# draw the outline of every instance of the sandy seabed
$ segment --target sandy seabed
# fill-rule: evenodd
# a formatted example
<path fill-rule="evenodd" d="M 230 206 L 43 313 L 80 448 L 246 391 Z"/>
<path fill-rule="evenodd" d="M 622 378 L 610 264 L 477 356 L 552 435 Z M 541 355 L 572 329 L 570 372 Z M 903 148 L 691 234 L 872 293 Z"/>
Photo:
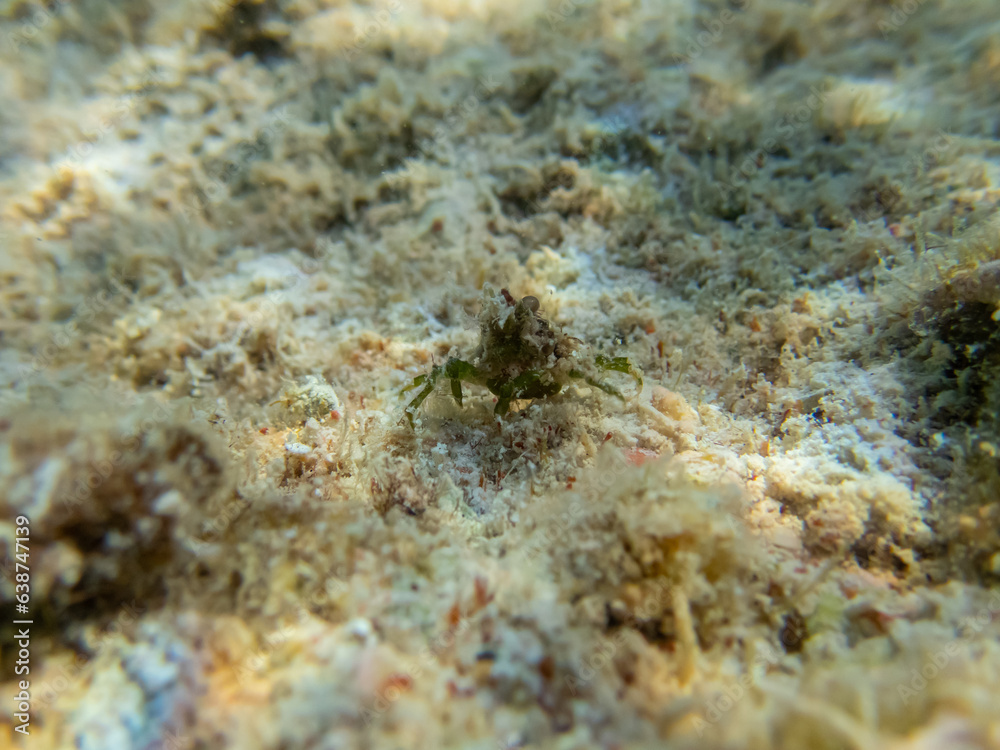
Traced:
<path fill-rule="evenodd" d="M 388 0 L 365 5 L 327 0 L 29 1 L 0 3 L 0 539 L 3 567 L 0 687 L 14 747 L 92 750 L 654 748 L 1000 749 L 1000 8 L 994 0 L 702 0 Z M 467 381 L 460 405 L 443 377 L 407 421 L 408 384 L 454 358 L 481 364 L 480 334 L 535 299 L 527 318 L 564 343 L 540 369 L 564 374 L 560 392 L 518 399 L 498 418 L 494 392 Z M 27 662 L 10 621 L 31 617 Z M 626 356 L 643 381 L 597 366 Z"/>

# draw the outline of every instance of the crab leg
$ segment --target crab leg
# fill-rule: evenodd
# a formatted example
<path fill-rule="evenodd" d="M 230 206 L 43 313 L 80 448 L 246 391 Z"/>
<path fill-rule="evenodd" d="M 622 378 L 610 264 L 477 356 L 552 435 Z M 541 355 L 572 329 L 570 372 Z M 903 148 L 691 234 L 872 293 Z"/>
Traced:
<path fill-rule="evenodd" d="M 425 385 L 422 389 L 410 403 L 405 407 L 404 412 L 411 427 L 414 427 L 414 413 L 433 390 L 437 379 L 445 369 L 441 366 L 437 366 L 432 369 L 431 373 L 419 376 L 415 378 L 412 384 L 402 389 L 401 394 L 415 387 Z"/>

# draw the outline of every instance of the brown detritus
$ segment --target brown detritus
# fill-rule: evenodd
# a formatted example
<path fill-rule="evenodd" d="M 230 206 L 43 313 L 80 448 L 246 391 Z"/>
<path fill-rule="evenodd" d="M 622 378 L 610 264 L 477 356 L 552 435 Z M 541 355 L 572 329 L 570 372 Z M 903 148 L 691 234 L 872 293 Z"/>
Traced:
<path fill-rule="evenodd" d="M 792 609 L 783 619 L 783 624 L 779 634 L 780 642 L 787 653 L 793 654 L 802 652 L 803 645 L 808 636 L 808 631 L 806 621 L 802 614 L 796 609 Z"/>

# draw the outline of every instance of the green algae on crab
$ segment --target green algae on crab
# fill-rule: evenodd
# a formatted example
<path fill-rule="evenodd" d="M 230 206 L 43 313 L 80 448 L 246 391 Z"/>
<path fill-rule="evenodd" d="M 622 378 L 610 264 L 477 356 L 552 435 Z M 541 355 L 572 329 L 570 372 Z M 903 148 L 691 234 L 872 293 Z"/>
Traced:
<path fill-rule="evenodd" d="M 410 425 L 414 427 L 414 415 L 442 376 L 450 381 L 452 395 L 460 407 L 463 402 L 462 381 L 484 387 L 497 397 L 494 413 L 502 418 L 514 400 L 547 398 L 560 392 L 563 387 L 575 379 L 624 400 L 622 393 L 616 388 L 596 378 L 598 371 L 614 371 L 631 375 L 641 391 L 642 376 L 627 357 L 596 356 L 592 367 L 585 367 L 574 355 L 582 342 L 553 329 L 538 313 L 539 300 L 530 295 L 516 302 L 506 288 L 496 293 L 487 284 L 483 291 L 483 307 L 478 317 L 481 337 L 471 362 L 453 356 L 443 365 L 436 366 L 428 373 L 419 376 L 401 392 L 424 386 L 404 410 Z"/>

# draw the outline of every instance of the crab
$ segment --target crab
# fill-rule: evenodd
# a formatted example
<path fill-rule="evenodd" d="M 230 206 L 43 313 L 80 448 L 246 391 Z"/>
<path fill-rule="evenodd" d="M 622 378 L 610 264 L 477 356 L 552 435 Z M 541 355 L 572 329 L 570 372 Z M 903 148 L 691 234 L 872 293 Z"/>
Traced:
<path fill-rule="evenodd" d="M 414 415 L 442 377 L 450 381 L 451 394 L 461 408 L 463 401 L 463 382 L 485 387 L 496 397 L 495 414 L 500 418 L 507 414 L 513 401 L 550 398 L 576 379 L 624 401 L 626 397 L 614 386 L 597 379 L 598 372 L 614 371 L 630 375 L 641 391 L 643 377 L 627 357 L 596 356 L 592 368 L 583 369 L 575 353 L 583 342 L 555 330 L 539 314 L 539 300 L 528 295 L 516 301 L 506 288 L 496 293 L 487 285 L 483 291 L 483 306 L 478 318 L 480 329 L 480 342 L 470 361 L 454 357 L 415 378 L 413 383 L 404 388 L 401 395 L 415 388 L 422 388 L 404 410 L 409 426 L 414 427 Z"/>

